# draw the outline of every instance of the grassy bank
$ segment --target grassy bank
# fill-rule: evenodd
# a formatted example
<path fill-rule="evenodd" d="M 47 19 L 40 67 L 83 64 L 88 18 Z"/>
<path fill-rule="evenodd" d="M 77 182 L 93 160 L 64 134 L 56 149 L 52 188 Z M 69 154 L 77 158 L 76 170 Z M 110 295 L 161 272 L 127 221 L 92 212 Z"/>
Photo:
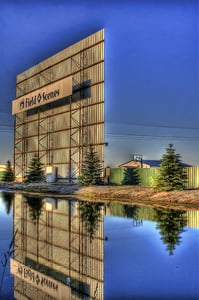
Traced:
<path fill-rule="evenodd" d="M 134 202 L 157 203 L 166 203 L 170 205 L 173 204 L 185 204 L 197 206 L 199 209 L 199 190 L 185 190 L 181 191 L 161 192 L 155 192 L 152 187 L 134 186 L 104 186 L 102 187 L 98 186 L 93 187 L 89 187 L 81 188 L 76 192 L 76 194 L 88 197 L 100 199 L 102 200 L 105 199 L 119 200 L 121 202 L 125 201 L 126 202 Z"/>
<path fill-rule="evenodd" d="M 101 186 L 79 187 L 78 185 L 60 184 L 48 184 L 50 183 L 34 184 L 8 183 L 0 184 L 0 188 L 7 188 L 14 191 L 20 191 L 43 194 L 65 195 L 69 195 L 83 198 L 87 198 L 99 200 L 108 200 L 124 202 L 135 202 L 156 203 L 161 204 L 159 203 L 176 204 L 181 204 L 194 205 L 195 207 L 199 207 L 199 190 L 185 190 L 181 191 L 161 192 L 155 192 L 152 187 L 140 186 Z"/>

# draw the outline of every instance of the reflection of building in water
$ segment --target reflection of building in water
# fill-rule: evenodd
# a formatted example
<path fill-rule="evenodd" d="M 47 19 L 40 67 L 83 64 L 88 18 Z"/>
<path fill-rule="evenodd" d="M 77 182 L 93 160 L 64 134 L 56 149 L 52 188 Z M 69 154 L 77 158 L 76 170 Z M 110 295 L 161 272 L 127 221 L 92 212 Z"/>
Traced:
<path fill-rule="evenodd" d="M 187 213 L 187 226 L 190 227 L 195 228 L 199 228 L 199 210 L 188 210 Z"/>
<path fill-rule="evenodd" d="M 22 195 L 16 195 L 14 202 L 14 231 L 17 231 L 14 247 L 14 259 L 12 262 L 12 273 L 14 273 L 14 296 L 18 299 L 99 299 L 103 299 L 104 261 L 104 253 L 103 248 L 104 238 L 103 219 L 104 209 L 101 205 L 99 223 L 91 241 L 90 236 L 80 218 L 80 212 L 78 208 L 78 201 L 73 201 L 62 199 L 45 199 L 41 215 L 33 214 L 37 216 L 33 221 L 32 214 L 33 207 L 29 206 Z"/>
<path fill-rule="evenodd" d="M 188 227 L 195 228 L 199 228 L 199 210 L 184 210 L 184 218 L 186 221 L 186 226 Z M 110 205 L 106 205 L 106 209 L 105 211 L 106 215 L 119 216 L 124 217 L 128 217 L 124 208 L 124 204 L 116 203 L 110 203 Z M 154 220 L 154 207 L 151 207 L 139 206 L 139 210 L 137 212 L 137 218 L 141 220 L 155 221 Z M 130 206 L 132 205 L 127 205 Z M 166 207 L 165 210 L 166 212 Z"/>

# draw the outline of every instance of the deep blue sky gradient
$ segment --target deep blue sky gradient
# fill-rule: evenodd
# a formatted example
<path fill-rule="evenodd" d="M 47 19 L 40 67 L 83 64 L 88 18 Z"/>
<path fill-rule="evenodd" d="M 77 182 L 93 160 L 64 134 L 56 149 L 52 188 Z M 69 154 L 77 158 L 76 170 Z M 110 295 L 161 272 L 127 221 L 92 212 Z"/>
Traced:
<path fill-rule="evenodd" d="M 145 159 L 160 159 L 169 143 L 173 143 L 178 153 L 182 155 L 183 161 L 199 166 L 199 95 L 198 91 L 199 69 L 198 57 L 199 53 L 199 11 L 198 0 L 153 0 L 95 1 L 86 0 L 80 1 L 59 1 L 54 0 L 42 1 L 0 1 L 0 139 L 4 141 L 0 146 L 0 163 L 4 163 L 8 159 L 12 160 L 12 135 L 11 103 L 15 96 L 15 89 L 16 75 L 20 73 L 72 44 L 102 28 L 105 30 L 105 139 L 109 144 L 105 152 L 105 165 L 116 166 L 131 159 L 132 153 L 143 154 Z"/>

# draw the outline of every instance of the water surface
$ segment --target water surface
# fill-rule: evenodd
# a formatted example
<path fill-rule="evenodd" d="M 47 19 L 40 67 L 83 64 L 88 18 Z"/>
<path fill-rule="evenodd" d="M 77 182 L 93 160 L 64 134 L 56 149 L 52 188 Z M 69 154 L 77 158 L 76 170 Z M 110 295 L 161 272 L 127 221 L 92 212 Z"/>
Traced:
<path fill-rule="evenodd" d="M 1 299 L 21 299 L 25 297 L 29 299 L 82 299 L 115 300 L 119 299 L 146 300 L 199 300 L 199 210 L 173 210 L 140 206 L 131 206 L 127 205 L 95 203 L 70 199 L 48 197 L 44 198 L 28 195 L 0 193 L 0 258 L 1 262 L 0 269 L 1 279 L 4 268 L 5 271 L 2 284 Z M 12 256 L 16 269 L 11 270 L 14 276 L 9 273 L 9 258 L 5 267 L 5 255 Z M 14 254 L 7 252 L 14 233 L 16 233 L 14 245 Z"/>
<path fill-rule="evenodd" d="M 142 212 L 139 213 L 139 218 L 143 217 L 142 222 L 136 224 L 135 218 L 129 218 L 122 216 L 105 216 L 105 230 L 108 240 L 105 244 L 105 299 L 135 299 L 137 300 L 148 299 L 166 300 L 199 299 L 199 287 L 198 283 L 199 277 L 199 212 L 187 212 L 177 211 L 177 216 L 175 211 L 171 210 L 159 209 L 158 213 L 159 219 L 157 219 L 157 209 L 145 208 L 141 208 Z M 174 231 L 171 235 L 169 220 L 173 223 Z M 191 223 L 191 220 L 194 226 L 191 228 L 185 223 Z"/>
<path fill-rule="evenodd" d="M 10 265 L 10 261 L 7 252 L 9 249 L 10 243 L 12 239 L 13 235 L 13 210 L 12 208 L 13 196 L 12 194 L 8 194 L 0 191 L 0 286 L 1 290 L 0 299 L 10 300 L 14 299 L 13 296 L 13 277 L 10 273 L 9 269 Z"/>

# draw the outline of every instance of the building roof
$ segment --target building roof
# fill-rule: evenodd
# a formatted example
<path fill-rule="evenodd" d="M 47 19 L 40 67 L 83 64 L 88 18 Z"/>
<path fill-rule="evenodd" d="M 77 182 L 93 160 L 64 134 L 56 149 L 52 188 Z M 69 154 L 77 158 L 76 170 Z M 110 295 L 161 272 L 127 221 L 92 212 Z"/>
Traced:
<path fill-rule="evenodd" d="M 144 160 L 142 161 L 146 164 L 148 164 L 152 167 L 159 167 L 160 166 L 161 160 Z M 180 162 L 180 165 L 183 167 L 189 167 L 192 166 L 186 163 Z"/>
<path fill-rule="evenodd" d="M 142 164 L 144 168 L 147 167 L 159 167 L 161 162 L 161 160 L 142 160 Z M 132 160 L 127 162 L 126 162 L 118 166 L 121 167 L 139 167 L 141 165 L 141 161 Z M 181 162 L 182 163 L 180 163 L 182 167 L 190 167 L 191 165 Z"/>

